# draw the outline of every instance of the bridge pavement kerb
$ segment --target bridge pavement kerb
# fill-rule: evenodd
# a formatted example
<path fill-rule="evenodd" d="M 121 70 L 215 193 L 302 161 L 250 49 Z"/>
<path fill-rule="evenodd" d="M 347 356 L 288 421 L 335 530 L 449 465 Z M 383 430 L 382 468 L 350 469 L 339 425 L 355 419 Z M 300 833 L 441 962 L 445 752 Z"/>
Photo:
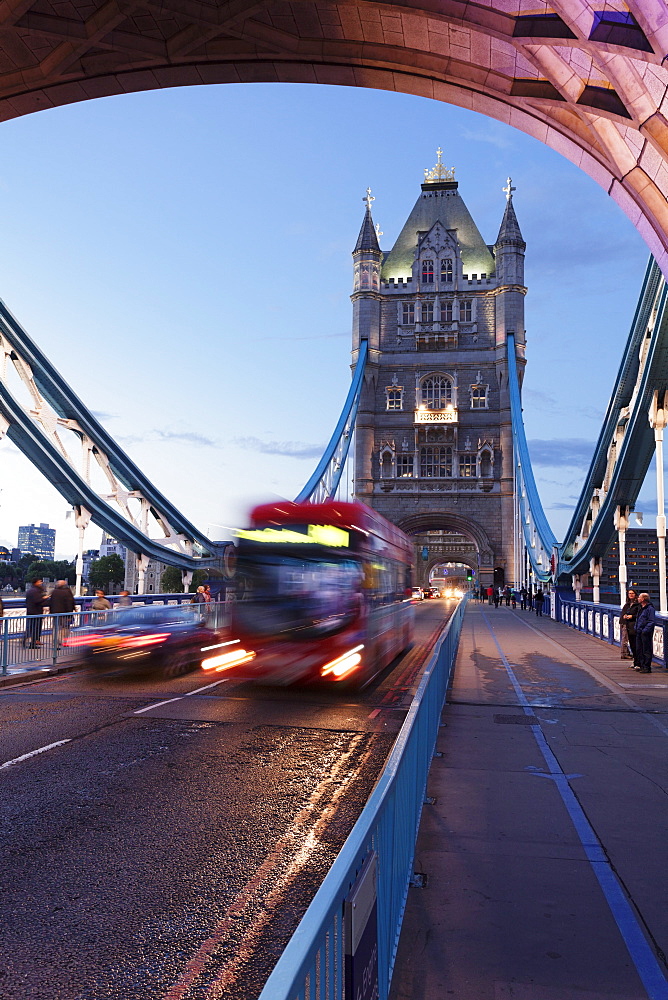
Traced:
<path fill-rule="evenodd" d="M 668 747 L 668 675 L 660 668 L 649 676 L 636 674 L 619 656 L 619 648 L 532 613 L 472 604 L 467 608 L 454 676 L 437 745 L 443 756 L 433 761 L 427 790 L 435 804 L 424 806 L 414 869 L 427 875 L 427 887 L 410 889 L 390 997 L 395 1000 L 564 1000 L 657 1000 L 668 997 L 664 954 L 668 953 L 668 915 L 665 908 L 666 754 Z"/>

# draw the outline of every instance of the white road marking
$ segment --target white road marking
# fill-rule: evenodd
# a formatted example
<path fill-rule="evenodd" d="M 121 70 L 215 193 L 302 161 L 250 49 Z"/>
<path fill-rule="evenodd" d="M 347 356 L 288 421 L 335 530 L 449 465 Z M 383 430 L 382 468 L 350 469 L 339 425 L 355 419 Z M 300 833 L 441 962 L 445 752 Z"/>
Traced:
<path fill-rule="evenodd" d="M 0 769 L 6 768 L 54 748 L 66 744 L 72 740 L 70 738 L 58 741 L 8 761 L 0 765 Z"/>
<path fill-rule="evenodd" d="M 149 711 L 180 700 L 186 697 L 201 693 L 217 686 L 230 680 L 230 678 L 223 678 L 201 688 L 188 692 L 182 695 L 153 704 L 136 711 L 132 714 L 141 714 Z"/>

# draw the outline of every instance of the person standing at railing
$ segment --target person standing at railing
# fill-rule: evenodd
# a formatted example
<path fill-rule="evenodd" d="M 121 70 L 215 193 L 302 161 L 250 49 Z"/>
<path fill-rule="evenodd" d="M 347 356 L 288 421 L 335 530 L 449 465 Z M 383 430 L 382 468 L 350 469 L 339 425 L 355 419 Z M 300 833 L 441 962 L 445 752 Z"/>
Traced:
<path fill-rule="evenodd" d="M 115 605 L 114 610 L 120 610 L 128 607 L 132 607 L 132 601 L 128 590 L 124 590 L 120 592 L 120 593 L 117 601 Z"/>
<path fill-rule="evenodd" d="M 542 617 L 543 612 L 544 596 L 542 589 L 538 588 L 535 593 L 534 598 L 534 605 L 537 617 Z"/>
<path fill-rule="evenodd" d="M 527 609 L 527 603 L 528 593 L 526 587 L 523 586 L 520 590 L 520 607 L 523 611 Z"/>
<path fill-rule="evenodd" d="M 649 594 L 642 592 L 639 596 L 640 610 L 636 619 L 635 627 L 636 637 L 636 653 L 637 663 L 636 668 L 642 673 L 652 672 L 653 641 L 655 623 L 656 619 L 654 606 L 650 602 Z"/>
<path fill-rule="evenodd" d="M 58 648 L 62 645 L 64 640 L 68 637 L 72 622 L 72 614 L 75 609 L 75 601 L 73 593 L 66 580 L 58 580 L 50 598 L 50 610 L 52 615 L 61 617 L 54 618 L 54 630 L 57 629 L 58 641 Z"/>
<path fill-rule="evenodd" d="M 635 666 L 636 658 L 636 632 L 635 630 L 636 620 L 641 609 L 636 592 L 630 589 L 627 594 L 627 601 L 622 608 L 620 614 L 620 641 L 621 659 L 632 659 Z"/>
<path fill-rule="evenodd" d="M 43 584 L 42 578 L 35 578 L 26 593 L 26 612 L 27 618 L 24 644 L 31 648 L 41 646 L 42 618 L 48 599 Z"/>

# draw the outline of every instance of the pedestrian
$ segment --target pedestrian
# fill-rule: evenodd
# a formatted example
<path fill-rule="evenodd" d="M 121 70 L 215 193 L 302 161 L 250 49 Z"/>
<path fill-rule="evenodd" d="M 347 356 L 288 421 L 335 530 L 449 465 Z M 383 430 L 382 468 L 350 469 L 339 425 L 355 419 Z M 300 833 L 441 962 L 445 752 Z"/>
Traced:
<path fill-rule="evenodd" d="M 495 608 L 498 608 L 501 600 L 501 587 L 495 587 L 493 591 L 493 600 Z"/>
<path fill-rule="evenodd" d="M 503 594 L 505 601 L 506 607 L 510 607 L 511 595 L 511 589 L 508 585 L 504 589 Z"/>
<path fill-rule="evenodd" d="M 536 591 L 534 597 L 534 604 L 537 617 L 542 617 L 543 611 L 544 595 L 542 589 L 539 587 Z"/>
<path fill-rule="evenodd" d="M 26 637 L 23 644 L 31 648 L 41 646 L 42 618 L 45 606 L 48 602 L 42 578 L 38 577 L 34 579 L 26 594 Z"/>
<path fill-rule="evenodd" d="M 205 591 L 203 586 L 199 586 L 195 594 L 192 599 L 191 603 L 196 604 L 205 604 L 206 602 Z"/>
<path fill-rule="evenodd" d="M 636 640 L 635 625 L 637 617 L 641 609 L 638 600 L 636 592 L 630 589 L 627 593 L 627 600 L 620 612 L 620 653 L 621 659 L 630 659 L 636 662 Z"/>
<path fill-rule="evenodd" d="M 91 610 L 99 612 L 108 610 L 111 608 L 111 604 L 105 595 L 104 591 L 101 589 L 96 589 L 94 598 L 91 604 Z"/>
<path fill-rule="evenodd" d="M 639 598 L 640 609 L 635 622 L 636 654 L 637 664 L 635 669 L 642 673 L 652 673 L 653 639 L 656 616 L 654 608 L 647 593 L 640 593 Z"/>
<path fill-rule="evenodd" d="M 526 587 L 523 586 L 520 590 L 520 604 L 521 610 L 526 610 L 527 606 L 527 601 L 528 593 Z"/>
<path fill-rule="evenodd" d="M 512 609 L 515 610 L 517 605 L 517 592 L 515 588 L 513 588 L 511 592 L 511 599 Z"/>
<path fill-rule="evenodd" d="M 493 601 L 494 589 L 491 585 L 489 586 L 488 586 L 486 591 L 488 603 L 488 605 L 491 605 Z"/>
<path fill-rule="evenodd" d="M 115 610 L 120 610 L 132 606 L 132 601 L 128 590 L 124 590 L 120 592 L 117 602 L 114 607 Z"/>
<path fill-rule="evenodd" d="M 72 624 L 75 607 L 75 600 L 71 589 L 66 580 L 58 580 L 50 598 L 50 611 L 54 618 L 54 634 L 58 637 L 57 646 L 60 647 L 68 636 Z"/>

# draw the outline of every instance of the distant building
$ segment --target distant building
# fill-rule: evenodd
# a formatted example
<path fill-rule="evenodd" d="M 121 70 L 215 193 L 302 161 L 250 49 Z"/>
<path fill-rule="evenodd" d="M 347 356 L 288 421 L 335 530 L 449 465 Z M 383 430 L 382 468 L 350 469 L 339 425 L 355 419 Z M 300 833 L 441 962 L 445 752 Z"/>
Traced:
<path fill-rule="evenodd" d="M 55 541 L 56 531 L 43 522 L 38 525 L 20 526 L 18 533 L 18 547 L 22 555 L 31 554 L 37 559 L 48 560 L 53 560 L 55 553 Z"/>
<path fill-rule="evenodd" d="M 0 562 L 10 562 L 10 553 L 8 549 L 4 546 L 0 546 Z"/>
<path fill-rule="evenodd" d="M 11 561 L 15 563 L 19 561 L 21 557 L 21 553 L 20 548 L 12 548 L 11 553 Z"/>
<path fill-rule="evenodd" d="M 90 549 L 83 552 L 83 560 L 82 579 L 84 582 L 88 582 L 90 572 L 91 564 L 100 557 L 100 552 L 97 550 Z"/>
<path fill-rule="evenodd" d="M 99 558 L 115 554 L 119 556 L 125 564 L 127 556 L 127 548 L 104 531 L 100 545 Z"/>
<path fill-rule="evenodd" d="M 626 533 L 627 588 L 649 593 L 651 598 L 658 598 L 659 590 L 658 555 L 657 539 L 655 530 L 650 528 L 629 528 Z M 619 594 L 619 546 L 616 539 L 608 550 L 603 560 L 601 579 L 601 590 Z"/>
<path fill-rule="evenodd" d="M 145 573 L 144 586 L 144 594 L 153 594 L 162 593 L 161 584 L 161 577 L 168 565 L 153 559 L 150 559 Z M 125 588 L 132 594 L 137 592 L 138 580 L 138 575 L 135 554 L 128 550 L 125 562 Z"/>

